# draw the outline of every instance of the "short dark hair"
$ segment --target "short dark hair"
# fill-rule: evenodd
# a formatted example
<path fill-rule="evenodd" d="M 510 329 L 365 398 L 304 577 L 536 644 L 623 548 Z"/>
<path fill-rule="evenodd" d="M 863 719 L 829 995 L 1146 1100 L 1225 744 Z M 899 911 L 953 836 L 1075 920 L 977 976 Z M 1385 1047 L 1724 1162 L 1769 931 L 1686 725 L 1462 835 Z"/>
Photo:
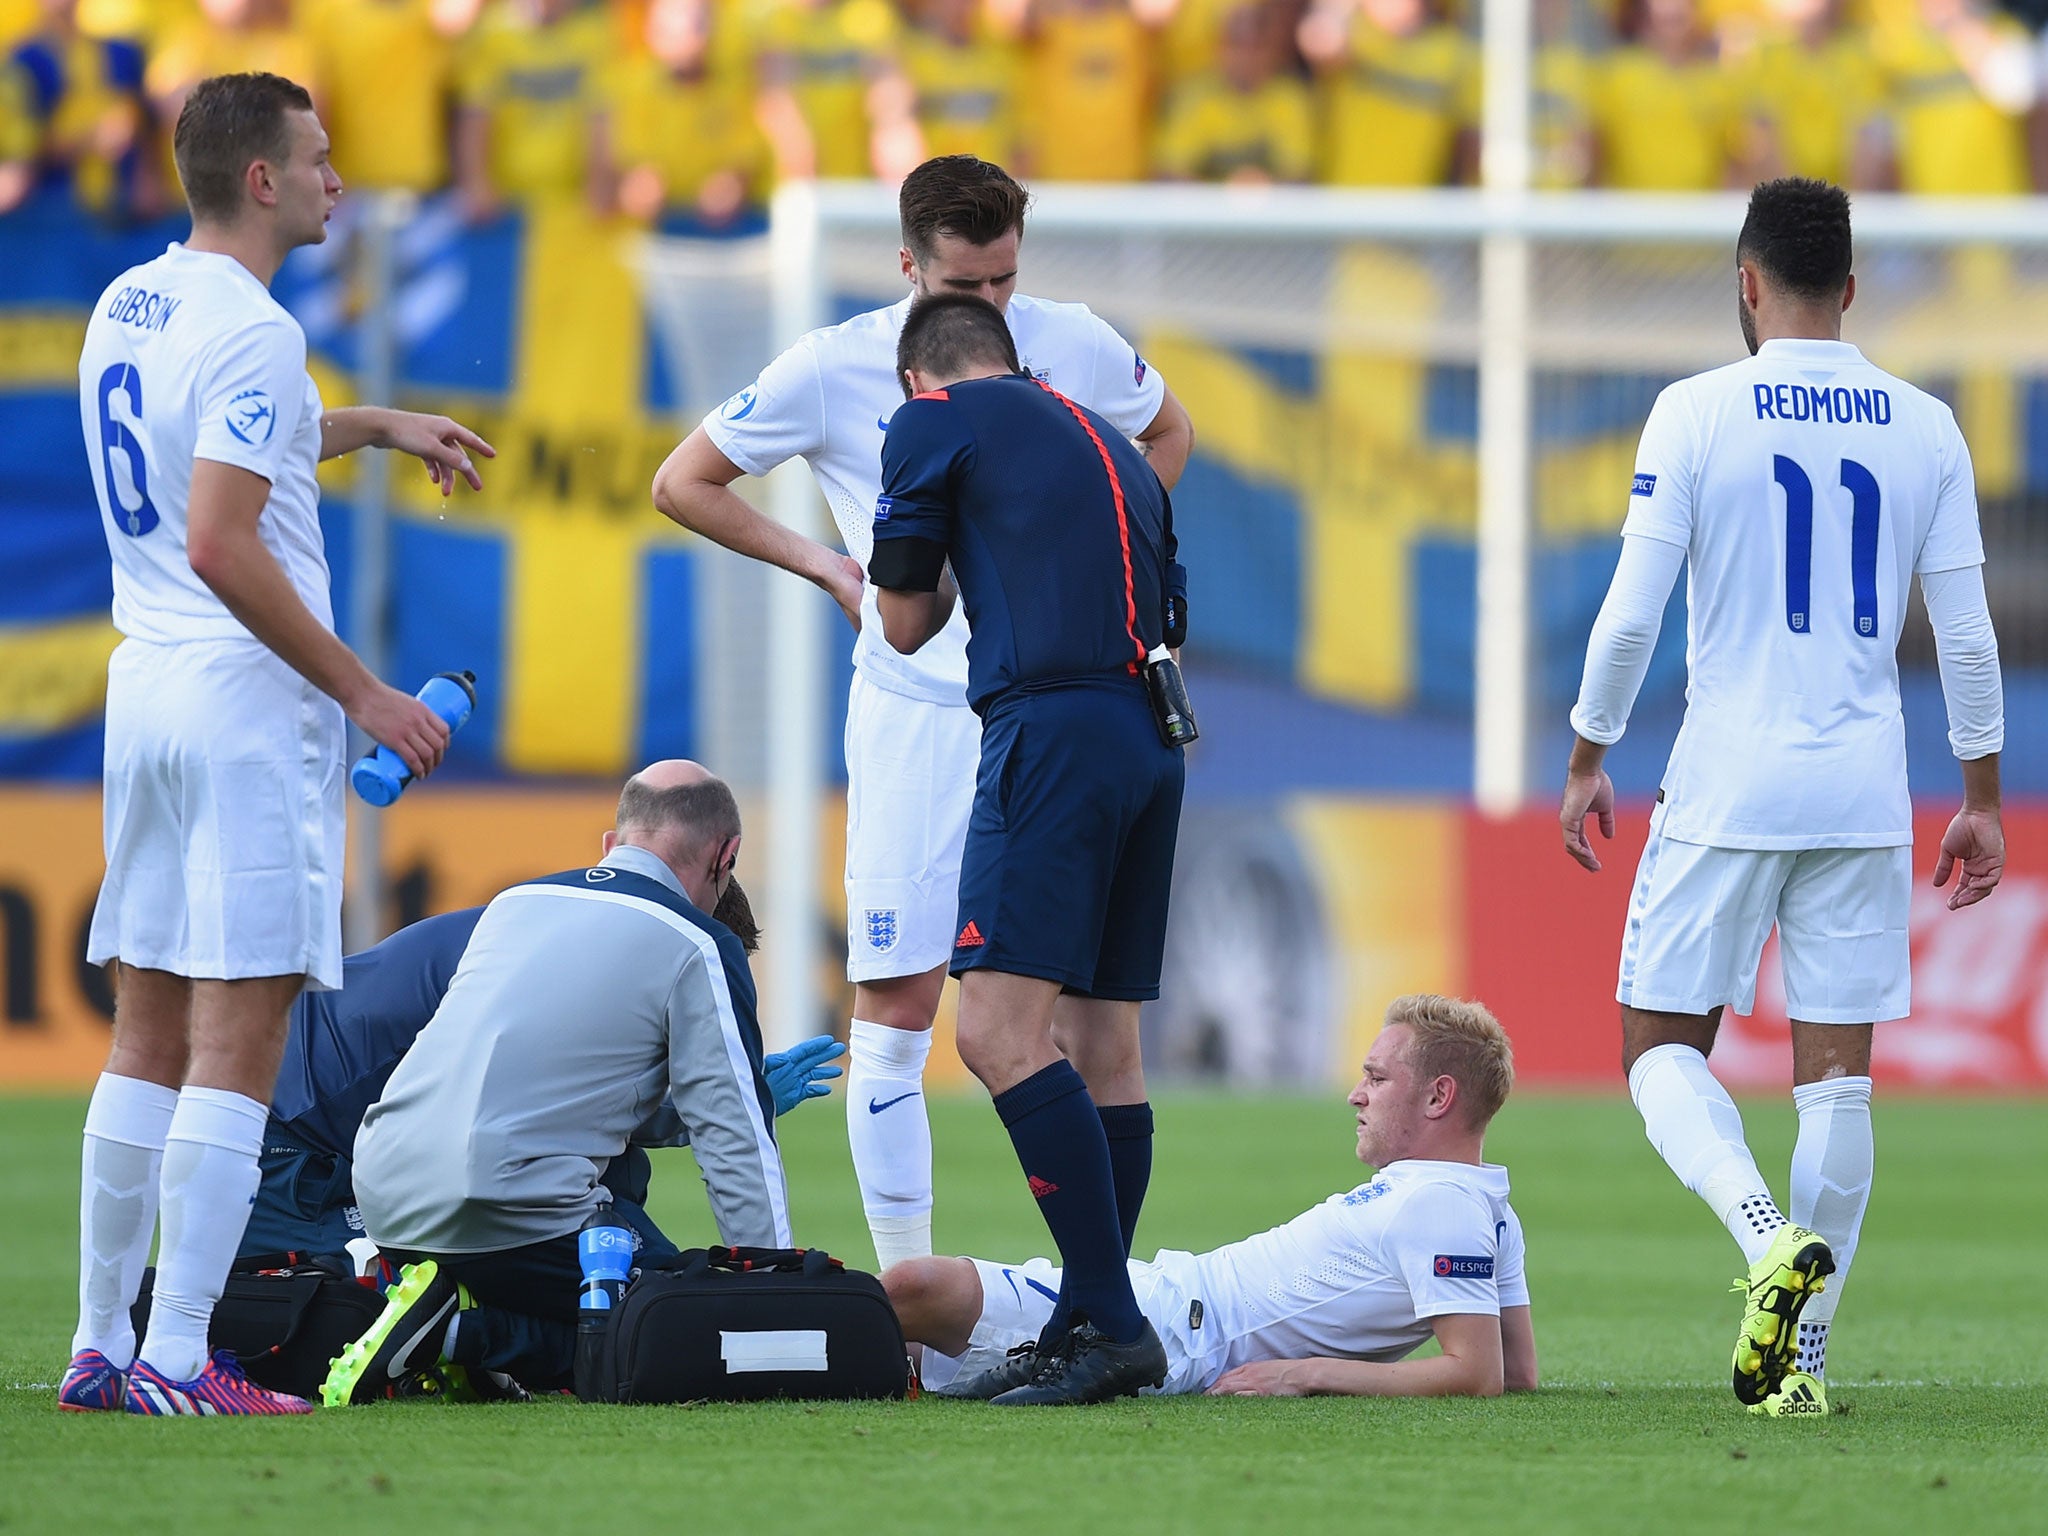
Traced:
<path fill-rule="evenodd" d="M 752 910 L 750 900 L 736 877 L 728 881 L 725 892 L 716 903 L 711 916 L 730 930 L 739 940 L 745 953 L 751 955 L 757 952 L 759 947 L 760 928 Z"/>
<path fill-rule="evenodd" d="M 1001 310 L 977 295 L 948 293 L 919 298 L 912 306 L 899 337 L 896 368 L 899 382 L 909 391 L 905 373 L 913 368 L 925 373 L 957 376 L 976 364 L 1000 364 L 1012 374 L 1022 372 L 1014 341 Z"/>
<path fill-rule="evenodd" d="M 667 788 L 653 788 L 637 775 L 625 784 L 616 809 L 615 829 L 622 835 L 630 830 L 655 831 L 676 829 L 710 842 L 720 842 L 741 835 L 740 811 L 732 791 L 724 781 L 712 778 Z"/>
<path fill-rule="evenodd" d="M 981 247 L 1014 230 L 1021 236 L 1031 195 L 999 165 L 965 153 L 928 159 L 907 174 L 898 193 L 902 241 L 920 266 L 934 255 L 936 237 L 942 233 Z"/>
<path fill-rule="evenodd" d="M 1822 300 L 1840 295 L 1851 273 L 1853 253 L 1849 197 L 1841 188 L 1819 180 L 1789 177 L 1760 183 L 1754 188 L 1737 246 L 1738 260 L 1749 259 L 1778 286 L 1801 299 Z"/>
<path fill-rule="evenodd" d="M 300 85 L 271 73 L 218 75 L 201 81 L 186 99 L 174 129 L 174 156 L 193 218 L 229 223 L 240 213 L 244 174 L 257 159 L 283 164 L 290 153 L 290 113 L 313 110 L 312 96 Z"/>

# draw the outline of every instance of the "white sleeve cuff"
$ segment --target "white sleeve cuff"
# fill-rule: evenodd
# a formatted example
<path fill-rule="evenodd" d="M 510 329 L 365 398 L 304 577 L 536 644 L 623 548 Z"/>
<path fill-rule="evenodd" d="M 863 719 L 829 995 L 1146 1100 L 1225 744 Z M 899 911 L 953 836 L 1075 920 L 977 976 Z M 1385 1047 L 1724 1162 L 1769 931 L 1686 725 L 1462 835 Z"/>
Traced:
<path fill-rule="evenodd" d="M 1949 717 L 1951 749 L 1958 759 L 1969 761 L 2002 751 L 2004 736 L 2002 684 L 1996 641 L 1987 602 L 1980 564 L 1921 575 L 1921 586 L 1935 635 L 1940 676 Z"/>
<path fill-rule="evenodd" d="M 1571 724 L 1579 736 L 1603 746 L 1620 740 L 1654 650 L 1665 605 L 1687 554 L 1683 547 L 1652 537 L 1629 535 L 1622 539 L 1622 551 L 1610 587 L 1590 635 L 1578 701 L 1571 713 Z"/>

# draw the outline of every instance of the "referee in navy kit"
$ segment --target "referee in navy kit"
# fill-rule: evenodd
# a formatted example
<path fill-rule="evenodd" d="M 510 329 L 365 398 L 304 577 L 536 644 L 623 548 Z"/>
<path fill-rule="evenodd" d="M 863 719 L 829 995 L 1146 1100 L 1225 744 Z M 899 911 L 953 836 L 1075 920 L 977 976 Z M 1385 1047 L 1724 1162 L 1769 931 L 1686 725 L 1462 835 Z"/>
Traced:
<path fill-rule="evenodd" d="M 1001 311 L 975 296 L 942 294 L 917 303 L 902 328 L 896 364 L 908 398 L 888 422 L 870 568 L 889 644 L 908 654 L 940 631 L 958 594 L 970 621 L 968 701 L 983 721 L 981 756 L 960 881 L 960 928 L 951 969 L 961 980 L 957 1033 L 962 1059 L 991 1093 L 1063 1259 L 1062 1299 L 1038 1344 L 947 1392 L 1014 1405 L 1100 1402 L 1163 1382 L 1167 1355 L 1136 1301 L 1125 1265 L 1150 1172 L 1151 1128 L 1139 1048 L 1139 1002 L 1157 997 L 1183 784 L 1182 748 L 1167 745 L 1147 691 L 1147 656 L 1184 638 L 1185 576 L 1176 562 L 1169 499 L 1143 455 L 1106 421 L 1024 374 Z M 1054 1038 L 1054 1003 L 1063 990 L 1082 1000 L 1067 1035 Z"/>

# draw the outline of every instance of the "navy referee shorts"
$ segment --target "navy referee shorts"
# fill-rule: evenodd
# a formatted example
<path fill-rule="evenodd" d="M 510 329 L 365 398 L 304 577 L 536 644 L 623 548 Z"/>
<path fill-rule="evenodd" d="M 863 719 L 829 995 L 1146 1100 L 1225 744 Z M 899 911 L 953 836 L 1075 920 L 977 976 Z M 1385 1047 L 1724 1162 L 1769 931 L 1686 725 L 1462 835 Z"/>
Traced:
<path fill-rule="evenodd" d="M 1111 675 L 1016 687 L 994 700 L 984 717 L 980 764 L 960 876 L 959 928 L 950 972 L 986 969 L 1056 981 L 1068 992 L 1110 1000 L 1149 1000 L 1158 997 L 1184 776 L 1183 751 L 1162 743 L 1140 680 Z"/>

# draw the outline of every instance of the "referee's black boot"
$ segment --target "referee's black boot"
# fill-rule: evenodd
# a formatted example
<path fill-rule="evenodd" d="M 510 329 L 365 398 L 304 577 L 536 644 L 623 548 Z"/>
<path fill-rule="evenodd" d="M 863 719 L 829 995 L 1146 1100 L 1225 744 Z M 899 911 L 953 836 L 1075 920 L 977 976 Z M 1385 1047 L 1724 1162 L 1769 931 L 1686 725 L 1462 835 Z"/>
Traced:
<path fill-rule="evenodd" d="M 1010 1349 L 1003 1361 L 994 1366 L 929 1391 L 928 1395 L 935 1397 L 987 1401 L 1029 1383 L 1052 1357 L 1042 1353 L 1037 1340 Z"/>
<path fill-rule="evenodd" d="M 1104 1402 L 1164 1384 L 1168 1363 L 1163 1344 L 1150 1322 L 1145 1320 L 1140 1336 L 1129 1343 L 1118 1344 L 1087 1323 L 1077 1324 L 1068 1334 L 1064 1350 L 1046 1361 L 1030 1381 L 991 1400 L 999 1406 L 1077 1405 Z"/>

